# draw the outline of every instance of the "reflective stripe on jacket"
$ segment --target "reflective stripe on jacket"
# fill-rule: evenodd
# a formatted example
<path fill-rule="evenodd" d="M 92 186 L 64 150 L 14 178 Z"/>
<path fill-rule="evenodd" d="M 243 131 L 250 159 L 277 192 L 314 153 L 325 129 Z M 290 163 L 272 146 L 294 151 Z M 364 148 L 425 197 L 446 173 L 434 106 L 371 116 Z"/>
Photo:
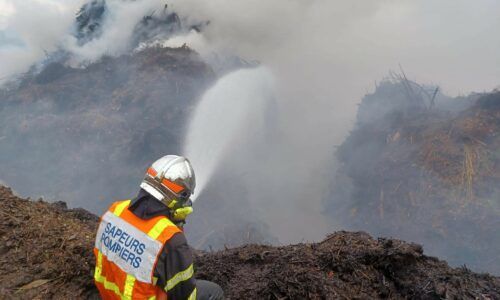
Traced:
<path fill-rule="evenodd" d="M 157 280 L 154 276 L 154 270 L 160 254 L 166 242 L 175 234 L 182 231 L 165 216 L 160 216 L 146 220 L 140 219 L 127 209 L 131 200 L 115 202 L 102 217 L 97 233 L 94 251 L 96 262 L 94 277 L 95 282 L 103 299 L 155 299 L 161 293 L 161 289 L 155 285 Z"/>

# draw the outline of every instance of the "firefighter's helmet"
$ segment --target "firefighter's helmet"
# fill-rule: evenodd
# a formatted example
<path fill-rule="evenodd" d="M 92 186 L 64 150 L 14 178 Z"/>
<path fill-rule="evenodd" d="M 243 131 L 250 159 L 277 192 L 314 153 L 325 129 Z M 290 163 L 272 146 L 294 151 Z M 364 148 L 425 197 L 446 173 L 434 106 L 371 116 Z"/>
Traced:
<path fill-rule="evenodd" d="M 194 191 L 195 185 L 195 176 L 194 171 L 188 159 L 181 156 L 171 155 L 167 155 L 154 162 L 148 170 L 141 184 L 141 188 L 163 203 L 168 207 L 174 211 L 182 207 L 191 206 L 190 197 Z"/>

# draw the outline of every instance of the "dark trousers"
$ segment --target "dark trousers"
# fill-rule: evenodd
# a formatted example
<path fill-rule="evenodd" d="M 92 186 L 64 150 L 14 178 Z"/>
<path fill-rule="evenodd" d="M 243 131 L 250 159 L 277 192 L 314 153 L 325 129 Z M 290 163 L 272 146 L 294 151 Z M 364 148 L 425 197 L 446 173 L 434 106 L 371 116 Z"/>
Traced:
<path fill-rule="evenodd" d="M 196 300 L 223 300 L 224 298 L 223 291 L 221 287 L 217 284 L 209 281 L 203 280 L 196 280 L 197 294 Z"/>

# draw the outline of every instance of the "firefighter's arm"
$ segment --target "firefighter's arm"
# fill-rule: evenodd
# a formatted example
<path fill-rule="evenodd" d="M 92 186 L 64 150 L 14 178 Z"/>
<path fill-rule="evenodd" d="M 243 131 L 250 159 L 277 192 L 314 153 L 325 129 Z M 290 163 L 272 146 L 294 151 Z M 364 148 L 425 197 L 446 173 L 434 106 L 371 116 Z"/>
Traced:
<path fill-rule="evenodd" d="M 174 235 L 166 244 L 156 266 L 156 272 L 158 276 L 157 286 L 167 293 L 167 299 L 196 299 L 196 282 L 194 277 L 193 260 L 191 248 L 189 246 L 183 233 L 182 232 Z"/>
<path fill-rule="evenodd" d="M 160 294 L 158 296 L 157 294 L 156 300 L 165 300 L 169 299 L 167 297 L 167 293 L 162 290 L 160 290 Z"/>

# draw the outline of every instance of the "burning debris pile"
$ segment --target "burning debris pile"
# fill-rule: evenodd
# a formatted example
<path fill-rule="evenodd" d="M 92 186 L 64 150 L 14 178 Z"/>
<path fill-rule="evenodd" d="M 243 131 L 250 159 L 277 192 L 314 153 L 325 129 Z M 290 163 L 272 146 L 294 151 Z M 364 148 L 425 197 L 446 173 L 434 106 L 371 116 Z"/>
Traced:
<path fill-rule="evenodd" d="M 205 63 L 197 53 L 187 47 L 173 48 L 150 47 L 136 53 L 113 58 L 107 57 L 84 68 L 73 68 L 58 62 L 50 63 L 38 73 L 28 73 L 16 88 L 0 90 L 0 167 L 3 171 L 0 179 L 20 193 L 51 200 L 65 199 L 70 207 L 78 206 L 99 214 L 114 200 L 135 197 L 144 173 L 151 162 L 166 154 L 181 154 L 188 122 L 196 105 L 204 91 L 215 82 L 218 76 L 209 65 Z M 226 187 L 224 192 L 205 195 L 206 203 L 195 204 L 196 221 L 188 228 L 194 231 L 191 242 L 203 249 L 213 248 L 217 249 L 246 243 L 272 241 L 268 230 L 251 211 L 247 199 L 235 188 L 230 192 Z M 221 217 L 216 210 L 204 206 L 230 208 L 234 213 Z M 239 184 L 237 178 L 226 178 L 235 187 Z M 226 182 L 221 181 L 214 186 L 226 186 Z M 240 199 L 237 205 L 231 199 Z"/>
<path fill-rule="evenodd" d="M 70 207 L 80 206 L 95 213 L 101 213 L 109 203 L 118 199 L 134 197 L 138 191 L 138 186 L 149 163 L 166 154 L 181 154 L 190 118 L 203 93 L 227 72 L 256 65 L 230 55 L 200 55 L 185 45 L 174 48 L 163 46 L 171 37 L 201 31 L 207 23 L 196 23 L 180 16 L 165 4 L 153 1 L 145 5 L 139 1 L 107 0 L 89 0 L 77 12 L 69 40 L 75 43 L 62 43 L 57 51 L 48 54 L 45 59 L 31 67 L 30 71 L 0 87 L 0 167 L 3 171 L 0 180 L 22 194 L 52 200 L 65 199 Z M 192 242 L 204 249 L 238 245 L 249 242 L 271 241 L 269 230 L 249 208 L 248 197 L 242 196 L 240 190 L 233 189 L 232 193 L 213 193 L 204 198 L 226 208 L 232 205 L 233 213 L 220 217 L 213 209 L 195 208 L 197 221 L 190 226 L 197 234 L 192 237 Z M 108 53 L 110 34 L 119 32 L 118 37 L 128 36 L 126 43 Z M 231 178 L 232 186 L 241 185 L 238 178 Z M 236 208 L 232 200 L 237 197 L 241 202 Z M 113 44 L 120 44 L 113 34 Z"/>
<path fill-rule="evenodd" d="M 71 68 L 58 63 L 49 64 L 41 73 L 27 75 L 17 88 L 0 92 L 0 137 L 2 144 L 0 151 L 0 166 L 3 170 L 1 179 L 24 194 L 41 196 L 53 199 L 67 199 L 70 204 L 76 203 L 95 212 L 101 211 L 109 202 L 121 197 L 133 197 L 137 192 L 137 187 L 150 161 L 167 153 L 179 153 L 186 120 L 201 93 L 214 81 L 216 76 L 193 50 L 183 47 L 174 49 L 168 48 L 149 48 L 133 55 L 126 55 L 115 58 L 106 58 L 83 69 Z"/>
<path fill-rule="evenodd" d="M 315 244 L 301 244 L 282 247 L 251 245 L 213 253 L 201 252 L 196 255 L 197 277 L 220 282 L 228 299 L 346 299 L 359 298 L 426 299 L 452 298 L 471 299 L 495 299 L 500 297 L 500 278 L 472 273 L 465 268 L 451 269 L 446 263 L 424 255 L 420 246 L 396 240 L 383 239 L 375 240 L 363 233 L 338 232 L 328 237 L 322 242 Z M 96 217 L 82 210 L 68 210 L 63 203 L 50 204 L 40 201 L 34 202 L 16 197 L 8 188 L 0 187 L 0 242 L 1 263 L 0 268 L 0 294 L 2 299 L 32 299 L 36 297 L 46 299 L 97 299 L 97 293 L 92 280 L 94 261 L 92 250 L 97 221 Z"/>
<path fill-rule="evenodd" d="M 347 224 L 353 224 L 352 229 L 369 230 L 371 234 L 414 240 L 422 244 L 430 254 L 446 258 L 450 263 L 457 265 L 465 263 L 474 269 L 499 274 L 500 237 L 497 232 L 500 227 L 500 151 L 500 92 L 453 99 L 436 92 L 429 98 L 423 96 L 416 84 L 401 78 L 382 83 L 374 93 L 365 97 L 360 107 L 356 127 L 338 151 L 338 158 L 341 163 L 340 171 L 335 183 L 335 203 L 343 203 Z M 330 205 L 332 211 L 339 208 Z"/>
<path fill-rule="evenodd" d="M 152 10 L 137 23 L 132 30 L 132 38 L 129 43 L 129 48 L 134 49 L 142 43 L 147 43 L 160 40 L 166 40 L 171 37 L 182 33 L 186 33 L 192 30 L 199 31 L 208 23 L 191 23 L 185 19 L 181 20 L 178 14 L 170 10 L 166 2 L 161 9 Z M 78 45 L 82 46 L 93 40 L 100 38 L 105 30 L 108 15 L 116 8 L 122 0 L 115 1 L 97 0 L 87 2 L 83 5 L 77 14 L 75 25 L 75 35 Z"/>

